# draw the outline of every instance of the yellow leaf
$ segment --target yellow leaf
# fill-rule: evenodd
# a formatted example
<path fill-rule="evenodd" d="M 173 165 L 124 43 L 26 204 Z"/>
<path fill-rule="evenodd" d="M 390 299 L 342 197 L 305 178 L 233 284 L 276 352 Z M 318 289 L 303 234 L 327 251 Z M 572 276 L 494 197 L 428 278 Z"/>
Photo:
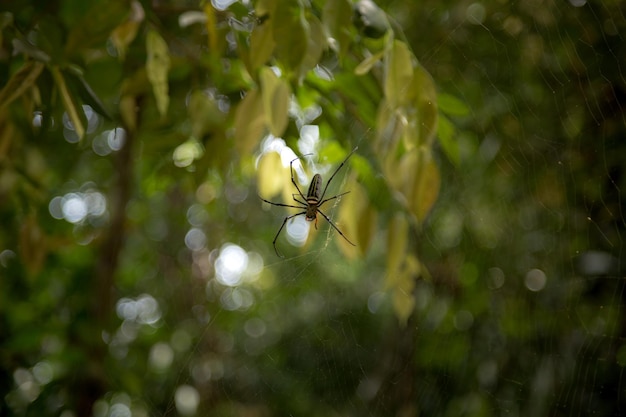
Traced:
<path fill-rule="evenodd" d="M 59 90 L 65 109 L 70 120 L 79 139 L 83 138 L 85 131 L 83 120 L 80 116 L 78 105 L 75 103 L 74 98 L 68 89 L 66 82 L 58 67 L 57 66 L 49 68 L 52 74 L 56 85 Z M 82 108 L 80 108 L 80 112 L 82 113 Z"/>
<path fill-rule="evenodd" d="M 408 98 L 411 94 L 410 87 L 413 77 L 413 56 L 404 42 L 394 40 L 391 46 L 388 50 L 385 62 L 385 71 L 384 92 L 389 106 L 394 109 L 406 103 Z"/>
<path fill-rule="evenodd" d="M 407 270 L 402 270 L 395 279 L 396 285 L 392 290 L 392 305 L 395 313 L 401 325 L 405 326 L 408 319 L 414 311 L 415 303 L 415 298 L 413 293 L 415 286 L 415 277 Z"/>
<path fill-rule="evenodd" d="M 415 179 L 415 192 L 412 201 L 412 206 L 413 212 L 419 222 L 423 222 L 429 212 L 434 205 L 437 199 L 440 186 L 440 176 L 438 168 L 435 162 L 428 152 L 421 163 L 422 169 L 418 170 L 419 174 Z"/>
<path fill-rule="evenodd" d="M 431 146 L 436 136 L 437 130 L 438 113 L 437 108 L 437 95 L 435 85 L 433 80 L 429 73 L 422 67 L 418 65 L 415 70 L 413 87 L 416 97 L 418 132 L 419 144 L 429 146 Z"/>
<path fill-rule="evenodd" d="M 127 129 L 131 132 L 135 132 L 137 128 L 137 104 L 136 97 L 131 95 L 123 95 L 120 100 L 119 107 L 120 115 L 126 129 Z"/>
<path fill-rule="evenodd" d="M 120 58 L 124 59 L 127 48 L 134 39 L 141 24 L 145 17 L 145 13 L 139 1 L 132 1 L 131 6 L 131 15 L 127 20 L 116 27 L 112 32 L 110 37 L 113 44 L 116 48 Z"/>
<path fill-rule="evenodd" d="M 352 246 L 342 238 L 339 237 L 337 241 L 342 252 L 347 258 L 354 259 L 359 255 L 363 256 L 367 251 L 375 233 L 377 221 L 377 213 L 371 205 L 364 188 L 356 180 L 354 174 L 346 184 L 345 190 L 351 192 L 343 197 L 340 203 L 338 215 L 338 225 L 349 240 L 357 246 Z"/>
<path fill-rule="evenodd" d="M 258 183 L 257 183 L 259 195 L 263 198 L 270 199 L 279 194 L 284 187 L 284 181 L 285 175 L 288 175 L 286 170 L 282 163 L 280 154 L 276 152 L 267 152 L 262 155 L 258 164 Z"/>
<path fill-rule="evenodd" d="M 20 96 L 32 86 L 41 73 L 44 67 L 43 63 L 35 61 L 27 61 L 8 81 L 4 87 L 0 91 L 0 109 L 4 108 L 7 105 Z"/>
<path fill-rule="evenodd" d="M 404 215 L 398 212 L 390 221 L 387 234 L 387 249 L 386 282 L 387 287 L 392 288 L 396 286 L 396 281 L 399 277 L 399 271 L 405 259 L 407 250 L 409 225 Z"/>
<path fill-rule="evenodd" d="M 289 86 L 284 80 L 279 78 L 271 68 L 265 67 L 261 69 L 260 78 L 264 111 L 266 116 L 266 121 L 270 131 L 274 136 L 279 137 L 283 134 L 287 126 L 288 120 L 288 110 L 291 93 Z"/>
<path fill-rule="evenodd" d="M 263 103 L 261 95 L 258 90 L 250 90 L 238 106 L 235 112 L 234 129 L 235 127 L 235 143 L 238 149 L 242 153 L 250 153 L 258 143 L 265 129 L 265 115 L 263 107 Z"/>
<path fill-rule="evenodd" d="M 147 55 L 146 68 L 147 76 L 152 86 L 153 92 L 155 96 L 158 111 L 163 116 L 167 113 L 169 102 L 169 97 L 168 74 L 170 66 L 170 59 L 168 45 L 156 30 L 150 30 L 147 35 L 146 44 Z"/>
<path fill-rule="evenodd" d="M 354 71 L 355 75 L 363 75 L 369 72 L 373 66 L 379 62 L 383 56 L 386 51 L 382 50 L 377 53 L 370 56 L 366 58 L 358 64 Z"/>

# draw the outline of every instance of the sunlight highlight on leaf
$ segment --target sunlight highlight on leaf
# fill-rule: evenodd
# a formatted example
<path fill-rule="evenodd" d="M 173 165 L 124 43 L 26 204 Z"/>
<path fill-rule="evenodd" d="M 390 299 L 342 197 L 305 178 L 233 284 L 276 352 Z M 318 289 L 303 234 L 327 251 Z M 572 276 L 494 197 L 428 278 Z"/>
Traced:
<path fill-rule="evenodd" d="M 258 166 L 258 193 L 264 198 L 269 199 L 279 194 L 284 187 L 284 181 L 282 180 L 288 173 L 282 163 L 280 154 L 274 151 L 264 153 L 260 158 Z"/>

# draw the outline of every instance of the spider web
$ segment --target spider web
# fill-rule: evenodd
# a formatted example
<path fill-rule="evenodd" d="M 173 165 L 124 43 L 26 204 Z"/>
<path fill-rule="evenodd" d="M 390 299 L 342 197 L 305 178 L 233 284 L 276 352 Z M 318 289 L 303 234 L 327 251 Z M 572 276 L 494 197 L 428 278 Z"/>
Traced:
<path fill-rule="evenodd" d="M 251 281 L 255 301 L 248 309 L 217 308 L 178 363 L 180 370 L 170 386 L 195 386 L 206 405 L 215 397 L 229 398 L 241 415 L 336 415 L 617 416 L 626 412 L 624 373 L 626 362 L 622 233 L 626 224 L 622 207 L 624 116 L 623 36 L 610 25 L 623 28 L 624 13 L 602 4 L 536 2 L 509 5 L 498 2 L 422 8 L 423 31 L 441 36 L 436 46 L 411 41 L 423 64 L 438 83 L 441 91 L 458 97 L 469 105 L 469 115 L 455 119 L 460 162 L 454 166 L 441 149 L 442 192 L 418 246 L 431 277 L 417 282 L 415 315 L 405 328 L 398 325 L 383 287 L 385 238 L 381 233 L 366 260 L 350 263 L 341 258 L 333 241 L 342 238 L 322 220 L 316 242 L 301 253 L 285 259 L 264 259 L 260 289 Z M 145 399 L 154 414 L 170 415 L 179 410 L 175 392 L 165 389 L 166 408 L 153 399 Z M 200 381 L 193 369 L 213 360 L 222 362 L 222 371 Z M 394 3 L 393 16 L 417 18 Z M 342 200 L 338 199 L 326 213 L 332 218 Z M 592 41 L 584 36 L 595 30 L 598 36 Z"/>

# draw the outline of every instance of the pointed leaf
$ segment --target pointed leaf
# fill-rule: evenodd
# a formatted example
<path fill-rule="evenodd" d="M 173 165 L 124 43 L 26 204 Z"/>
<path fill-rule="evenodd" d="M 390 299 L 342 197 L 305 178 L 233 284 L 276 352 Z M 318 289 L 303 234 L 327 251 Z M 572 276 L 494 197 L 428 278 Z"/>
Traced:
<path fill-rule="evenodd" d="M 298 2 L 291 0 L 278 0 L 274 9 L 274 15 L 270 17 L 272 18 L 273 35 L 276 45 L 275 55 L 285 64 L 287 69 L 294 71 L 298 69 L 303 61 L 308 49 L 309 27 L 304 16 L 303 10 Z"/>
<path fill-rule="evenodd" d="M 447 114 L 454 116 L 466 116 L 469 112 L 469 108 L 464 102 L 457 98 L 448 94 L 442 93 L 438 95 L 438 105 L 440 110 Z"/>
<path fill-rule="evenodd" d="M 67 81 L 80 96 L 84 103 L 89 104 L 96 112 L 112 121 L 112 117 L 98 96 L 85 79 L 81 71 L 75 67 L 71 66 L 63 73 L 68 75 Z"/>
<path fill-rule="evenodd" d="M 76 99 L 71 93 L 59 68 L 55 66 L 50 69 L 62 99 L 65 109 L 79 139 L 82 139 L 85 133 L 85 124 L 83 120 L 85 118 L 84 113 L 79 104 L 77 104 Z"/>
<path fill-rule="evenodd" d="M 250 55 L 251 75 L 256 75 L 256 70 L 266 63 L 273 53 L 275 46 L 275 42 L 273 36 L 272 20 L 270 19 L 254 28 L 250 36 Z"/>
<path fill-rule="evenodd" d="M 441 180 L 438 168 L 434 160 L 429 154 L 421 161 L 422 169 L 418 170 L 420 176 L 416 178 L 416 189 L 413 197 L 412 206 L 413 211 L 418 221 L 423 222 L 429 212 L 434 205 L 437 199 L 440 187 Z"/>
<path fill-rule="evenodd" d="M 410 87 L 413 77 L 413 56 L 404 42 L 394 40 L 388 51 L 385 63 L 386 67 L 385 75 L 384 88 L 385 96 L 390 107 L 393 109 L 405 104 L 408 100 L 410 93 Z"/>
<path fill-rule="evenodd" d="M 389 223 L 387 235 L 387 251 L 386 274 L 386 286 L 389 288 L 394 288 L 399 278 L 399 272 L 406 255 L 408 240 L 409 225 L 404 215 L 399 213 L 393 217 Z"/>
<path fill-rule="evenodd" d="M 404 269 L 398 273 L 395 281 L 395 285 L 392 291 L 392 305 L 396 316 L 402 326 L 406 325 L 408 319 L 414 311 L 415 305 L 415 297 L 413 293 L 415 286 L 415 277 L 408 269 Z"/>
<path fill-rule="evenodd" d="M 169 97 L 168 74 L 170 66 L 170 59 L 168 45 L 156 30 L 150 30 L 147 35 L 146 42 L 147 57 L 146 66 L 147 75 L 152 87 L 155 97 L 158 111 L 163 116 L 167 113 L 169 102 Z"/>
<path fill-rule="evenodd" d="M 446 117 L 442 115 L 439 115 L 438 122 L 438 134 L 439 142 L 444 152 L 450 161 L 457 167 L 460 165 L 460 152 L 458 142 L 453 138 L 456 134 L 456 128 L 452 122 Z"/>
<path fill-rule="evenodd" d="M 424 145 L 431 146 L 435 138 L 437 130 L 437 120 L 438 116 L 437 105 L 437 95 L 435 85 L 433 79 L 424 68 L 419 65 L 415 68 L 413 88 L 416 95 L 416 102 L 418 114 L 418 119 L 419 143 Z"/>
<path fill-rule="evenodd" d="M 323 53 L 326 48 L 326 38 L 324 35 L 322 25 L 318 18 L 313 15 L 307 19 L 309 27 L 309 33 L 307 50 L 300 67 L 300 76 L 303 77 L 307 72 L 318 64 Z"/>
<path fill-rule="evenodd" d="M 131 8 L 132 10 L 131 15 L 128 19 L 117 26 L 112 32 L 110 38 L 114 46 L 116 47 L 119 57 L 123 60 L 129 45 L 136 37 L 139 28 L 145 17 L 144 9 L 139 1 L 131 1 Z"/>
<path fill-rule="evenodd" d="M 363 75 L 369 72 L 373 66 L 379 62 L 385 54 L 384 49 L 366 58 L 360 63 L 357 66 L 353 72 L 357 75 Z"/>

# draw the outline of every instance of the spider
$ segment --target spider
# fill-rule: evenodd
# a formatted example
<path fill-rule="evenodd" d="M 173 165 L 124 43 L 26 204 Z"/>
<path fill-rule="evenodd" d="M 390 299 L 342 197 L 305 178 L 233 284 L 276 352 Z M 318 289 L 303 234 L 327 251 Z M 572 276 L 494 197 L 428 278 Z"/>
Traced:
<path fill-rule="evenodd" d="M 315 221 L 315 227 L 317 230 L 317 213 L 321 214 L 330 225 L 352 246 L 357 246 L 351 242 L 331 220 L 328 216 L 321 211 L 319 208 L 327 202 L 338 198 L 350 192 L 351 191 L 344 192 L 328 198 L 324 199 L 326 191 L 333 178 L 350 157 L 359 147 L 355 147 L 333 173 L 326 184 L 321 194 L 322 178 L 320 174 L 315 174 L 312 179 L 305 197 L 295 180 L 292 165 L 297 158 L 293 159 L 290 163 L 291 181 L 296 188 L 299 194 L 292 194 L 294 201 L 300 204 L 299 206 L 272 202 L 260 197 L 263 201 L 272 205 L 286 207 L 296 208 L 305 210 L 300 212 L 286 217 L 274 238 L 273 243 L 274 248 L 277 255 L 282 258 L 284 257 L 277 249 L 276 242 L 287 221 L 299 215 L 305 215 L 305 221 Z M 297 199 L 298 195 L 301 199 Z"/>

